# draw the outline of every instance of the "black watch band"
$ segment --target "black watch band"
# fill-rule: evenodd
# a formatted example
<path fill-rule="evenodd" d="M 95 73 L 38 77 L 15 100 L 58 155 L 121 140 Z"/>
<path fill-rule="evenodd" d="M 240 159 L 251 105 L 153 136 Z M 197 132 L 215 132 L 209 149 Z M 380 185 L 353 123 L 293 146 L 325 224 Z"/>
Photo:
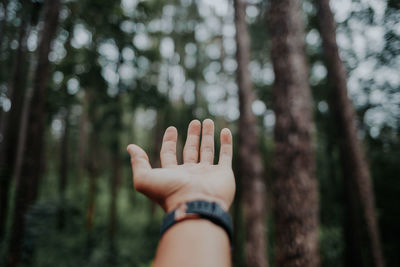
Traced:
<path fill-rule="evenodd" d="M 192 215 L 196 215 L 201 218 L 207 219 L 219 226 L 223 228 L 227 232 L 231 245 L 232 241 L 233 226 L 232 222 L 231 217 L 228 212 L 224 211 L 216 202 L 211 202 L 200 200 L 195 201 L 185 202 L 183 207 L 179 207 L 175 210 L 165 215 L 162 225 L 161 230 L 161 235 L 176 223 Z M 184 212 L 183 216 L 182 216 L 181 212 Z"/>

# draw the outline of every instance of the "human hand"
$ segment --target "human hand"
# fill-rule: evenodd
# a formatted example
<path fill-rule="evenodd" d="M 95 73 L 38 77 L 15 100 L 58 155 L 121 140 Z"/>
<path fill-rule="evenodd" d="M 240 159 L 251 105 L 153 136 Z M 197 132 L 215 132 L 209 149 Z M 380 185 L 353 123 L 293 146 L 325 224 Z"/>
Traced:
<path fill-rule="evenodd" d="M 221 146 L 218 165 L 213 165 L 214 155 L 214 124 L 212 120 L 206 118 L 203 122 L 201 146 L 199 154 L 199 149 L 201 126 L 200 121 L 194 120 L 189 124 L 187 137 L 183 152 L 183 164 L 178 166 L 176 155 L 177 129 L 172 126 L 166 129 L 163 139 L 160 155 L 162 168 L 152 168 L 149 162 L 149 159 L 145 151 L 137 145 L 129 145 L 127 149 L 131 157 L 131 162 L 134 179 L 134 186 L 136 190 L 144 194 L 161 205 L 167 213 L 177 208 L 179 204 L 196 200 L 204 200 L 218 203 L 223 209 L 227 211 L 231 205 L 234 197 L 235 189 L 235 181 L 233 172 L 231 167 L 232 159 L 232 135 L 229 129 L 225 128 L 220 133 Z"/>

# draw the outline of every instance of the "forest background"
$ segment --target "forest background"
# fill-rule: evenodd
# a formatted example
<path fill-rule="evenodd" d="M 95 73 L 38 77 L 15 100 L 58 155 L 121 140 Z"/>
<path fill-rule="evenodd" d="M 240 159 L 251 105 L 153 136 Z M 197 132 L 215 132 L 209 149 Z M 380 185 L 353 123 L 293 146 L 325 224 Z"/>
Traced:
<path fill-rule="evenodd" d="M 235 225 L 233 266 L 400 266 L 399 242 L 400 208 L 400 2 L 396 0 L 334 0 L 330 4 L 334 17 L 330 17 L 329 0 L 248 0 L 246 5 L 243 1 L 179 0 L 170 1 L 106 0 L 0 0 L 0 266 L 150 266 L 159 238 L 159 229 L 164 212 L 132 188 L 132 177 L 126 145 L 132 143 L 141 144 L 149 153 L 153 167 L 160 166 L 159 151 L 164 129 L 172 124 L 179 129 L 178 150 L 182 149 L 189 120 L 211 118 L 215 121 L 217 131 L 228 126 L 234 134 L 234 169 L 237 182 L 237 195 L 231 211 Z M 349 95 L 350 103 L 334 94 L 335 90 Z M 290 117 L 288 127 L 283 122 Z"/>

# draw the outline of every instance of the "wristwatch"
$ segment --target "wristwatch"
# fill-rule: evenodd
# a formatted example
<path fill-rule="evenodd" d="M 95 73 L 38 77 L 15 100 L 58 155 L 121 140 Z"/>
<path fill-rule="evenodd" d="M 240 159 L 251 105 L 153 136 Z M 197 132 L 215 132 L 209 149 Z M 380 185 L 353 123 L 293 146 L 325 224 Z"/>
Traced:
<path fill-rule="evenodd" d="M 232 246 L 232 240 L 233 226 L 232 222 L 231 217 L 228 212 L 224 211 L 216 202 L 211 202 L 200 200 L 196 200 L 198 201 L 194 201 L 183 203 L 177 207 L 178 208 L 167 214 L 164 217 L 161 229 L 161 236 L 172 226 L 176 223 L 186 219 L 193 218 L 200 218 L 207 219 L 217 225 L 221 227 L 227 232 L 231 244 Z"/>

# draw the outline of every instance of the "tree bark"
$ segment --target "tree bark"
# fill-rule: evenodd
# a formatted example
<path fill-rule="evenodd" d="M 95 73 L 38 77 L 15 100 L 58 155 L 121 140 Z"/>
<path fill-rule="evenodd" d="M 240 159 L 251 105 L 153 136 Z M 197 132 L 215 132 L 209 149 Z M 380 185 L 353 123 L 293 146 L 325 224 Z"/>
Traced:
<path fill-rule="evenodd" d="M 8 97 L 12 104 L 11 109 L 7 112 L 3 114 L 1 124 L 1 134 L 3 138 L 0 143 L 0 242 L 2 239 L 4 234 L 7 217 L 8 209 L 9 188 L 13 174 L 16 158 L 16 154 L 18 143 L 18 134 L 20 127 L 20 120 L 22 109 L 22 105 L 25 85 L 23 75 L 26 70 L 23 66 L 26 61 L 26 40 L 30 30 L 29 17 L 27 14 L 23 14 L 18 39 L 19 46 L 16 52 L 12 72 L 12 76 L 8 88 Z"/>
<path fill-rule="evenodd" d="M 240 170 L 242 181 L 244 187 L 243 194 L 244 213 L 246 234 L 245 241 L 245 249 L 247 266 L 258 266 L 263 267 L 268 266 L 266 254 L 267 247 L 266 228 L 265 194 L 264 171 L 260 154 L 258 147 L 259 146 L 257 129 L 255 116 L 252 112 L 252 103 L 255 99 L 253 90 L 250 73 L 248 68 L 250 59 L 249 37 L 245 20 L 246 3 L 242 0 L 234 0 L 237 50 L 236 55 L 238 64 L 237 73 L 237 79 L 239 90 L 240 115 L 239 120 L 239 154 Z"/>
<path fill-rule="evenodd" d="M 339 137 L 340 154 L 341 158 L 345 189 L 346 200 L 350 201 L 346 204 L 348 225 L 352 228 L 347 231 L 349 233 L 365 228 L 366 230 L 367 247 L 368 253 L 372 258 L 367 261 L 373 263 L 372 265 L 378 267 L 384 267 L 384 262 L 377 219 L 375 215 L 374 193 L 371 181 L 370 172 L 359 141 L 357 135 L 356 117 L 353 105 L 348 97 L 347 90 L 347 82 L 346 71 L 343 63 L 340 58 L 338 47 L 336 40 L 336 28 L 334 18 L 329 5 L 329 0 L 317 0 L 319 28 L 322 39 L 322 43 L 328 74 L 328 78 L 331 85 L 331 92 L 330 104 L 336 120 Z M 357 258 L 361 258 L 360 250 L 364 245 L 359 241 L 363 239 L 358 238 L 352 234 L 354 238 L 347 236 L 349 246 L 346 259 L 348 266 L 354 266 L 353 257 L 357 253 Z M 361 226 L 354 214 L 361 214 L 362 219 Z"/>
<path fill-rule="evenodd" d="M 29 139 L 24 148 L 21 174 L 18 180 L 16 191 L 13 222 L 7 260 L 7 266 L 19 266 L 23 238 L 24 238 L 26 214 L 30 206 L 36 198 L 40 178 L 42 170 L 43 137 L 44 133 L 45 104 L 48 73 L 50 64 L 48 58 L 52 41 L 55 35 L 58 23 L 58 18 L 60 7 L 60 0 L 48 0 L 46 3 L 47 8 L 44 17 L 44 23 L 38 48 L 38 59 L 33 82 L 33 92 L 31 106 L 27 128 L 27 135 Z"/>
<path fill-rule="evenodd" d="M 271 40 L 271 56 L 274 68 L 275 78 L 273 89 L 273 99 L 276 122 L 274 131 L 275 147 L 275 160 L 274 164 L 275 178 L 273 187 L 275 223 L 275 252 L 276 266 L 319 266 L 320 262 L 318 250 L 318 189 L 315 177 L 315 163 L 312 137 L 314 129 L 312 114 L 312 100 L 311 93 L 308 83 L 308 69 L 304 49 L 304 29 L 300 4 L 298 0 L 271 0 L 268 16 Z"/>

